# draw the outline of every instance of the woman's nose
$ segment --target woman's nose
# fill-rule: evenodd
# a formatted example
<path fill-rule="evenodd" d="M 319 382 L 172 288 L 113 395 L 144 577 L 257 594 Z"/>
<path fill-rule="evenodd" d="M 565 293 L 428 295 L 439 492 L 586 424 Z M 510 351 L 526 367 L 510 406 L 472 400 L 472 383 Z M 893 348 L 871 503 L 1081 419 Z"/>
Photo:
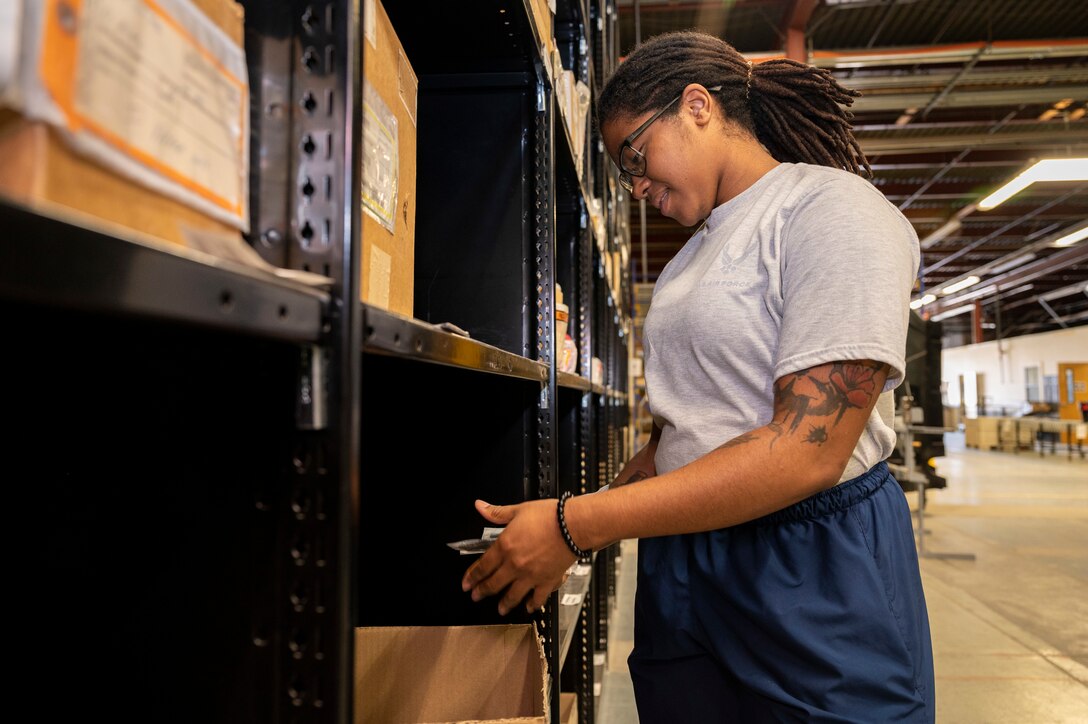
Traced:
<path fill-rule="evenodd" d="M 632 197 L 636 200 L 641 200 L 647 197 L 651 183 L 646 176 L 642 176 L 633 178 L 632 191 Z"/>

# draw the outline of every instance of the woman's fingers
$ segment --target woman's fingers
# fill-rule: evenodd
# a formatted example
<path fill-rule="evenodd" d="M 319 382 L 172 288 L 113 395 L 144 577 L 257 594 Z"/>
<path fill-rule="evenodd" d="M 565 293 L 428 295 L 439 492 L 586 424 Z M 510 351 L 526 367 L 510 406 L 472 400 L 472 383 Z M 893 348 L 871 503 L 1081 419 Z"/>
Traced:
<path fill-rule="evenodd" d="M 467 569 L 462 581 L 462 587 L 463 591 L 467 592 L 474 589 L 477 585 L 491 576 L 497 571 L 501 564 L 502 560 L 495 550 L 488 550 L 481 556 L 479 560 Z"/>
<path fill-rule="evenodd" d="M 532 593 L 526 604 L 527 613 L 531 613 L 540 609 L 545 605 L 550 595 L 549 591 L 552 587 L 546 586 L 542 586 L 533 589 Z"/>
<path fill-rule="evenodd" d="M 510 585 L 500 602 L 498 608 L 500 615 L 504 616 L 522 602 L 532 590 L 530 584 L 523 580 L 519 580 Z"/>

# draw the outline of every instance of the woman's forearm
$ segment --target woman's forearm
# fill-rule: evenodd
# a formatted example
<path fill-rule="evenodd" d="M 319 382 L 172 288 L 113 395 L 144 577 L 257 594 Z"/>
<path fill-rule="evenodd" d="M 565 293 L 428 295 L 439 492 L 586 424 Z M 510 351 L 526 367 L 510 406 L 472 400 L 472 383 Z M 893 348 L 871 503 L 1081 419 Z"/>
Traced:
<path fill-rule="evenodd" d="M 739 437 L 686 466 L 665 474 L 649 477 L 638 485 L 615 486 L 599 495 L 578 497 L 567 503 L 566 516 L 569 528 L 580 547 L 598 549 L 623 539 L 661 536 L 717 529 L 754 519 L 799 501 L 837 482 L 844 465 L 829 464 L 829 457 L 798 448 L 804 441 L 777 438 L 775 430 L 765 427 Z"/>
<path fill-rule="evenodd" d="M 867 360 L 829 363 L 782 376 L 776 383 L 774 411 L 769 424 L 738 436 L 685 466 L 634 485 L 625 486 L 594 496 L 577 498 L 566 504 L 566 521 L 575 543 L 584 549 L 602 547 L 623 539 L 690 533 L 717 529 L 749 521 L 796 503 L 838 482 L 868 421 L 887 376 L 887 366 Z"/>

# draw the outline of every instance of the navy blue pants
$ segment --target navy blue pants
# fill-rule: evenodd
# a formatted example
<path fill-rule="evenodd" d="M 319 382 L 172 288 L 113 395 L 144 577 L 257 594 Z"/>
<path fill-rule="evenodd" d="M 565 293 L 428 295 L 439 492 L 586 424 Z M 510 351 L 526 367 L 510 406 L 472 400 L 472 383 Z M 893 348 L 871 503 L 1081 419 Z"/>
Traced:
<path fill-rule="evenodd" d="M 634 650 L 628 660 L 641 724 L 737 722 L 934 722 L 935 715 L 932 654 L 928 618 L 921 584 L 910 513 L 902 491 L 882 462 L 867 473 L 768 516 L 743 525 L 703 533 L 640 540 Z"/>

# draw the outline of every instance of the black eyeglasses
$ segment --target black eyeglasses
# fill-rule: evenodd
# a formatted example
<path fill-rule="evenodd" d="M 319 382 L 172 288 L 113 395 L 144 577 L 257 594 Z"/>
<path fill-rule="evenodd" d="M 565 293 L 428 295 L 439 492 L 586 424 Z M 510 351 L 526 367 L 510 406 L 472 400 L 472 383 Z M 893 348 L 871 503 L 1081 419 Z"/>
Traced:
<path fill-rule="evenodd" d="M 622 187 L 629 193 L 633 193 L 633 178 L 645 176 L 646 170 L 646 158 L 644 154 L 632 146 L 633 142 L 666 111 L 681 99 L 682 93 L 656 112 L 625 139 L 621 145 L 619 153 L 619 180 Z M 721 91 L 722 85 L 707 89 L 712 92 Z"/>

